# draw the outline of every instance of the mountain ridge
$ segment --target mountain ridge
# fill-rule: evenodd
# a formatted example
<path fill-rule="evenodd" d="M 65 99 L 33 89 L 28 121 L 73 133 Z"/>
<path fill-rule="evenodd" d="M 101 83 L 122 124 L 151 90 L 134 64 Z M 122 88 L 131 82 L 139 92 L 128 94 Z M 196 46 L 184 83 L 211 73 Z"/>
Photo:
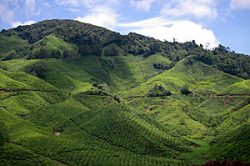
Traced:
<path fill-rule="evenodd" d="M 31 44 L 34 44 L 43 38 L 49 35 L 54 35 L 59 38 L 61 38 L 65 41 L 78 46 L 78 52 L 82 55 L 87 54 L 103 55 L 105 54 L 110 56 L 117 55 L 123 55 L 128 54 L 148 56 L 159 53 L 169 58 L 171 61 L 176 62 L 190 55 L 195 55 L 192 59 L 204 62 L 228 73 L 240 76 L 244 78 L 249 78 L 250 76 L 248 63 L 250 61 L 247 55 L 232 53 L 225 47 L 221 45 L 213 51 L 203 49 L 202 46 L 197 45 L 194 41 L 182 43 L 173 42 L 163 42 L 158 40 L 134 33 L 130 33 L 127 35 L 120 35 L 119 33 L 108 30 L 108 29 L 72 20 L 45 20 L 29 26 L 21 26 L 8 30 L 2 30 L 1 34 L 5 36 L 11 36 L 16 35 L 27 41 Z M 17 53 L 13 52 L 6 56 L 4 59 L 11 59 L 15 57 L 27 56 L 27 53 L 21 48 L 16 50 Z M 57 49 L 49 53 L 48 57 L 67 57 L 69 53 Z M 47 53 L 43 50 L 38 50 L 29 55 L 29 58 L 33 58 L 41 56 L 41 58 Z M 227 58 L 228 64 L 224 63 L 226 56 Z M 69 54 L 75 54 L 74 52 Z M 209 54 L 209 56 L 203 56 Z"/>

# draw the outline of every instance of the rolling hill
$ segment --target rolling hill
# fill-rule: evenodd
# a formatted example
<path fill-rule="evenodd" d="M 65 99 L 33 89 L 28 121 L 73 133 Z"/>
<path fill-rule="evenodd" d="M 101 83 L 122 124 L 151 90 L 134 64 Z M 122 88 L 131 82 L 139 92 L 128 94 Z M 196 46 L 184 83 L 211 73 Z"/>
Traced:
<path fill-rule="evenodd" d="M 47 20 L 28 26 L 20 26 L 14 29 L 2 30 L 0 34 L 0 165 L 132 165 L 201 165 L 211 161 L 238 161 L 250 163 L 250 86 L 249 82 L 250 74 L 250 60 L 249 56 L 228 51 L 224 46 L 220 45 L 213 50 L 207 50 L 193 41 L 184 43 L 170 42 L 164 42 L 134 33 L 123 35 L 104 28 L 71 20 Z"/>

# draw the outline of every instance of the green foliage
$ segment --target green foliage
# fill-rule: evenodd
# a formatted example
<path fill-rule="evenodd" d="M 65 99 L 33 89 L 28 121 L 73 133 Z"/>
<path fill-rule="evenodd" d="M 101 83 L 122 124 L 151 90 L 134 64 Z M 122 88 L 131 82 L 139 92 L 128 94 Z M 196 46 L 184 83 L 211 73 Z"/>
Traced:
<path fill-rule="evenodd" d="M 125 55 L 125 53 L 120 47 L 115 44 L 113 44 L 106 46 L 103 50 L 103 54 L 107 56 L 118 56 Z"/>
<path fill-rule="evenodd" d="M 204 55 L 202 54 L 192 57 L 196 60 L 200 61 L 204 63 L 215 67 L 222 71 L 226 72 L 227 73 L 239 76 L 243 78 L 248 79 L 250 78 L 250 60 L 249 56 L 238 54 L 231 52 L 226 51 L 224 50 L 225 51 L 220 51 L 216 54 L 208 53 Z"/>
<path fill-rule="evenodd" d="M 165 98 L 150 97 L 134 99 L 125 97 L 123 89 L 130 89 L 131 84 L 125 83 L 134 78 L 143 86 L 148 87 L 144 90 L 146 95 L 151 89 L 156 96 L 169 95 L 168 86 L 178 92 L 188 79 L 189 82 L 210 79 L 219 76 L 209 67 L 195 63 L 187 67 L 184 62 L 179 62 L 172 68 L 161 73 L 152 66 L 155 62 L 171 63 L 161 55 L 154 55 L 147 57 L 128 55 L 130 56 L 99 57 L 95 56 L 85 56 L 75 60 L 50 59 L 38 60 L 15 60 L 0 62 L 9 69 L 2 72 L 1 76 L 5 87 L 12 88 L 14 83 L 25 87 L 28 91 L 1 93 L 2 101 L 0 101 L 2 111 L 0 116 L 10 126 L 11 136 L 11 141 L 23 146 L 23 150 L 19 149 L 20 153 L 26 154 L 29 150 L 40 155 L 42 162 L 52 162 L 51 158 L 58 160 L 62 163 L 77 165 L 83 162 L 95 164 L 100 163 L 107 163 L 107 166 L 111 162 L 119 164 L 122 159 L 124 166 L 131 162 L 132 165 L 148 163 L 155 165 L 165 165 L 163 163 L 174 163 L 178 166 L 178 161 L 171 160 L 184 154 L 183 158 L 177 158 L 181 162 L 192 163 L 198 161 L 202 163 L 207 160 L 198 158 L 211 147 L 200 148 L 194 141 L 187 140 L 186 137 L 203 139 L 207 135 L 211 134 L 212 132 L 207 122 L 215 123 L 214 128 L 220 125 L 222 121 L 229 117 L 222 114 L 215 117 L 205 114 L 201 111 L 208 112 L 212 110 L 216 113 L 224 111 L 224 103 L 211 101 L 203 95 L 198 98 L 182 95 L 171 95 Z M 242 79 L 220 76 L 220 79 L 213 82 L 219 85 L 233 85 L 237 80 L 240 84 Z M 42 80 L 23 72 L 43 71 L 43 66 L 46 70 L 44 80 Z M 240 99 L 232 103 L 227 109 L 240 109 L 244 103 L 238 104 Z M 151 75 L 148 81 L 144 80 L 146 70 L 159 75 Z M 166 83 L 173 78 L 180 83 L 176 86 Z M 111 83 L 107 83 L 103 76 L 103 72 L 110 76 Z M 194 159 L 185 160 L 190 156 L 195 156 Z M 160 82 L 151 83 L 151 78 Z M 25 155 L 25 160 L 30 161 L 30 157 Z M 134 95 L 129 90 L 125 94 Z M 44 160 L 43 155 L 50 158 Z M 35 88 L 37 91 L 29 91 Z M 107 161 L 107 153 L 110 157 Z M 196 77 L 194 70 L 198 73 Z M 7 151 L 11 147 L 7 146 Z"/>
<path fill-rule="evenodd" d="M 48 71 L 47 66 L 46 68 L 46 63 L 41 62 L 37 62 L 39 63 L 36 63 L 28 67 L 26 70 L 28 73 L 43 79 L 45 79 L 47 75 Z"/>
<path fill-rule="evenodd" d="M 54 166 L 63 165 L 63 164 L 57 161 L 48 158 L 39 154 L 37 154 L 21 146 L 13 144 L 6 144 L 6 146 L 4 148 L 4 153 L 0 153 L 0 159 L 1 165 L 8 166 L 19 165 L 30 166 L 34 165 L 45 166 Z"/>
<path fill-rule="evenodd" d="M 30 51 L 26 54 L 28 54 L 27 58 L 30 59 L 37 58 L 41 59 L 46 58 L 65 58 L 69 57 L 73 58 L 77 56 L 78 53 L 77 46 L 74 45 L 66 42 L 59 38 L 52 35 L 48 35 L 50 36 L 47 36 L 43 39 L 35 43 L 30 47 Z M 22 52 L 18 52 L 16 53 L 22 54 Z"/>
<path fill-rule="evenodd" d="M 102 54 L 102 50 L 100 46 L 92 44 L 93 45 L 88 44 L 84 44 L 79 47 L 79 51 L 80 55 L 86 56 L 87 55 L 95 55 L 100 56 Z"/>
<path fill-rule="evenodd" d="M 186 85 L 184 85 L 181 89 L 181 94 L 188 95 L 192 93 Z"/>
<path fill-rule="evenodd" d="M 250 58 L 247 56 L 230 52 L 230 49 L 220 45 L 212 51 L 206 50 L 196 44 L 195 41 L 183 43 L 174 42 L 172 43 L 167 41 L 163 42 L 134 33 L 129 33 L 128 35 L 124 36 L 104 28 L 69 20 L 47 20 L 28 26 L 20 26 L 10 30 L 1 31 L 1 37 L 5 40 L 6 36 L 11 36 L 10 38 L 14 37 L 16 41 L 21 42 L 16 36 L 18 36 L 32 44 L 25 47 L 11 47 L 6 53 L 8 52 L 4 58 L 6 60 L 22 57 L 33 58 L 62 58 L 69 57 L 73 58 L 77 57 L 79 52 L 82 56 L 91 55 L 95 55 L 99 56 L 103 55 L 112 56 L 131 54 L 136 55 L 142 55 L 146 57 L 156 54 L 161 54 L 169 59 L 173 62 L 170 66 L 162 66 L 158 64 L 155 64 L 156 69 L 169 69 L 174 66 L 175 63 L 191 55 L 193 59 L 203 62 L 225 72 L 245 78 L 249 78 L 250 65 L 249 67 Z"/>
<path fill-rule="evenodd" d="M 8 130 L 4 123 L 5 122 L 0 121 L 0 150 L 4 144 L 9 140 Z"/>
<path fill-rule="evenodd" d="M 174 68 L 175 63 L 172 62 L 172 63 L 165 65 L 167 64 L 155 63 L 154 62 L 153 66 L 155 69 L 162 70 L 168 70 L 172 68 L 173 66 Z"/>
<path fill-rule="evenodd" d="M 212 151 L 218 160 L 229 160 L 231 159 L 236 160 L 240 160 L 250 162 L 250 155 L 249 151 L 250 145 L 249 138 L 250 140 L 250 124 L 248 123 L 246 124 L 236 128 L 235 130 L 230 131 L 225 134 L 222 134 L 212 141 Z"/>
<path fill-rule="evenodd" d="M 19 37 L 15 36 L 17 35 L 7 36 L 0 34 L 0 59 L 4 58 L 7 54 L 16 49 L 19 49 L 26 46 L 27 45 L 27 41 L 24 40 Z"/>
<path fill-rule="evenodd" d="M 30 46 L 20 48 L 13 51 L 6 55 L 3 60 L 8 60 L 10 59 L 24 57 L 28 59 L 35 59 L 54 58 L 67 58 L 69 57 L 74 58 L 78 56 L 78 47 L 75 45 L 68 43 L 57 37 L 53 35 L 49 35 L 33 44 L 28 45 Z"/>
<path fill-rule="evenodd" d="M 94 87 L 89 90 L 82 93 L 79 93 L 79 95 L 83 96 L 87 95 L 91 95 L 106 96 L 112 97 L 113 99 L 119 103 L 121 102 L 121 97 L 120 99 L 119 95 L 115 94 L 114 95 L 110 89 L 109 89 L 108 85 L 104 83 L 102 84 L 100 84 L 94 83 L 93 86 Z"/>
<path fill-rule="evenodd" d="M 153 87 L 154 88 L 150 90 L 147 94 L 147 96 L 152 97 L 157 97 L 166 96 L 170 96 L 171 94 L 171 92 L 167 90 L 165 90 L 165 88 L 161 85 L 154 84 L 156 85 Z"/>
<path fill-rule="evenodd" d="M 221 45 L 213 51 L 206 50 L 196 44 L 195 41 L 183 43 L 173 42 L 164 42 L 133 33 L 126 35 L 121 35 L 103 28 L 70 20 L 50 20 L 27 26 L 2 31 L 0 35 L 0 49 L 1 57 L 6 61 L 0 61 L 0 122 L 0 136 L 3 153 L 0 153 L 0 162 L 4 165 L 169 165 L 192 165 L 203 164 L 210 160 L 241 160 L 249 162 L 249 85 L 248 75 L 249 57 L 235 53 Z"/>
<path fill-rule="evenodd" d="M 0 65 L 0 69 L 7 70 L 8 70 L 7 66 L 4 65 Z"/>

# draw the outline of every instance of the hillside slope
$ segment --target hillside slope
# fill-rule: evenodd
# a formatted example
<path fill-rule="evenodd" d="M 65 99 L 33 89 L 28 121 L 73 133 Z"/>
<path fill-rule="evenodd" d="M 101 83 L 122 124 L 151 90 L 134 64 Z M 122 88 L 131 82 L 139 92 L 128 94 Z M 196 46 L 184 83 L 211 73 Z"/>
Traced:
<path fill-rule="evenodd" d="M 69 20 L 47 20 L 28 26 L 22 26 L 1 32 L 0 43 L 0 163 L 4 165 L 171 165 L 184 165 L 203 164 L 211 160 L 240 160 L 244 162 L 250 162 L 249 146 L 250 98 L 249 73 L 250 60 L 248 56 L 226 51 L 219 47 L 212 51 L 205 50 L 194 42 L 179 43 L 163 42 L 133 33 L 124 36 L 104 28 Z M 237 63 L 232 60 L 236 59 Z"/>

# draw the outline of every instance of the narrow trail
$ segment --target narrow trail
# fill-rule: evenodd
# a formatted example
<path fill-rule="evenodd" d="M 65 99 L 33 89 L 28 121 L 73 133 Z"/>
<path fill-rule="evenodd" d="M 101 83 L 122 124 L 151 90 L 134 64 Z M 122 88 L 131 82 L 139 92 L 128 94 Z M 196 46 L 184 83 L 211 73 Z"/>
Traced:
<path fill-rule="evenodd" d="M 56 90 L 52 90 L 38 89 L 12 89 L 4 88 L 0 88 L 0 93 L 4 93 L 19 92 L 42 92 L 55 93 L 59 91 Z"/>
<path fill-rule="evenodd" d="M 52 90 L 38 89 L 12 89 L 4 88 L 0 88 L 0 100 L 4 100 L 11 97 L 20 95 L 22 94 L 26 94 L 35 92 L 48 93 L 53 94 L 51 93 L 56 93 L 60 92 L 56 90 Z"/>
<path fill-rule="evenodd" d="M 250 95 L 233 94 L 225 94 L 221 95 L 209 94 L 195 94 L 193 95 L 189 95 L 191 97 L 195 97 L 199 95 L 207 96 L 209 98 L 250 98 Z M 126 99 L 141 98 L 156 98 L 169 97 L 173 96 L 172 97 L 174 96 L 175 97 L 187 96 L 188 95 L 179 94 L 173 94 L 169 96 L 156 96 L 158 97 L 154 96 L 155 97 L 147 96 L 139 95 L 123 97 Z"/>

